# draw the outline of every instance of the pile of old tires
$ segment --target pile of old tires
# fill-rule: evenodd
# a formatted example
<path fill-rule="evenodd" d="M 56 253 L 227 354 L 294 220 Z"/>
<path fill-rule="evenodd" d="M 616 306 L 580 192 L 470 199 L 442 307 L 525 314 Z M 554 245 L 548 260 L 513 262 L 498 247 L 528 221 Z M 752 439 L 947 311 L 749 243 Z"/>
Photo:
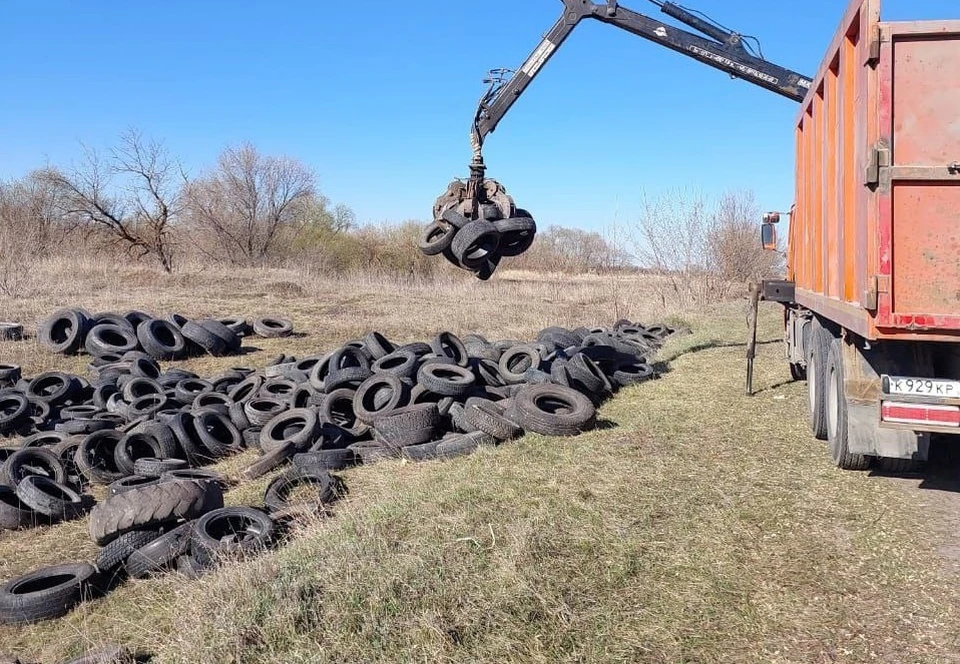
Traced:
<path fill-rule="evenodd" d="M 397 457 L 417 461 L 458 456 L 514 439 L 526 432 L 571 437 L 596 426 L 596 407 L 617 390 L 655 377 L 649 358 L 673 330 L 661 325 L 646 327 L 621 320 L 611 328 L 546 328 L 532 341 L 490 341 L 479 335 L 458 336 L 444 331 L 429 341 L 397 345 L 376 331 L 321 355 L 298 359 L 281 355 L 262 371 L 236 368 L 206 379 L 176 366 L 164 368 L 146 353 L 130 349 L 111 362 L 92 366 L 90 379 L 56 371 L 24 379 L 18 367 L 0 366 L 0 436 L 23 436 L 18 445 L 0 448 L 0 526 L 12 529 L 77 517 L 88 511 L 90 536 L 102 547 L 94 565 L 61 566 L 38 571 L 0 586 L 0 622 L 24 622 L 62 615 L 85 596 L 103 592 L 125 576 L 142 577 L 172 569 L 194 577 L 220 560 L 253 555 L 276 543 L 285 523 L 306 513 L 322 514 L 346 489 L 331 471 Z M 261 454 L 242 474 L 250 479 L 287 466 L 268 486 L 261 506 L 224 507 L 226 479 L 201 467 L 248 448 Z M 81 493 L 89 485 L 104 485 L 107 497 L 95 505 Z M 305 486 L 310 492 L 307 499 L 290 500 Z"/>
<path fill-rule="evenodd" d="M 394 457 L 417 461 L 468 454 L 483 445 L 495 445 L 529 432 L 555 436 L 573 436 L 596 426 L 596 406 L 620 388 L 654 378 L 654 370 L 647 360 L 673 330 L 663 325 L 644 327 L 622 320 L 612 328 L 544 329 L 533 342 L 503 341 L 491 342 L 479 335 L 456 336 L 444 331 L 429 341 L 396 345 L 376 331 L 326 354 L 302 359 L 281 358 L 262 375 L 251 375 L 231 393 L 235 418 L 249 445 L 260 448 L 263 456 L 245 471 L 248 477 L 256 477 L 286 463 L 309 464 L 333 470 Z"/>
<path fill-rule="evenodd" d="M 242 338 L 251 333 L 267 338 L 285 337 L 293 333 L 293 325 L 286 319 L 271 316 L 256 318 L 252 322 L 240 317 L 192 320 L 178 314 L 171 314 L 165 318 L 158 318 L 140 311 L 129 311 L 121 314 L 109 312 L 93 314 L 77 307 L 57 311 L 40 324 L 37 335 L 40 343 L 55 353 L 74 354 L 84 351 L 95 358 L 93 363 L 100 365 L 120 361 L 125 354 L 134 351 L 142 352 L 157 360 L 178 360 L 206 353 L 215 356 L 235 355 L 241 352 Z"/>
<path fill-rule="evenodd" d="M 503 258 L 519 256 L 530 248 L 536 236 L 537 227 L 531 213 L 515 206 L 513 200 L 498 181 L 488 179 L 484 181 L 484 203 L 478 204 L 476 212 L 467 210 L 473 206 L 466 199 L 467 193 L 465 184 L 455 180 L 434 206 L 434 222 L 424 228 L 418 242 L 419 249 L 427 256 L 441 255 L 456 267 L 472 272 L 480 279 L 487 280 L 493 275 Z"/>

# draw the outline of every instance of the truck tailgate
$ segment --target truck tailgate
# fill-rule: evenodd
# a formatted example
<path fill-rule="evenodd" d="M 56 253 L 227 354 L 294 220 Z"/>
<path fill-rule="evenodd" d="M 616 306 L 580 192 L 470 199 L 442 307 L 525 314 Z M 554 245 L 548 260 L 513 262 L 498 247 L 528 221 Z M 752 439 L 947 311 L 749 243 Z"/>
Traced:
<path fill-rule="evenodd" d="M 890 145 L 880 146 L 880 242 L 880 302 L 876 323 L 878 327 L 920 330 L 960 330 L 960 84 L 956 81 L 960 66 L 960 22 L 884 23 L 880 83 L 880 117 L 881 135 L 889 127 Z"/>

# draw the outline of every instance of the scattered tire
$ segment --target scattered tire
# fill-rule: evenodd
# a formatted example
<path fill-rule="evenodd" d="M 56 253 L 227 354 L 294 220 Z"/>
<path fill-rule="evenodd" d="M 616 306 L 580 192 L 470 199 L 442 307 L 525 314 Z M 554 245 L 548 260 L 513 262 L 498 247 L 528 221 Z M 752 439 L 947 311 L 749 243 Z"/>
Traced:
<path fill-rule="evenodd" d="M 57 520 L 71 520 L 77 517 L 82 513 L 84 504 L 81 495 L 66 485 L 43 476 L 33 475 L 24 478 L 16 487 L 16 494 L 18 498 L 36 512 Z"/>
<path fill-rule="evenodd" d="M 274 523 L 270 516 L 262 511 L 251 507 L 227 507 L 211 511 L 199 518 L 194 525 L 191 537 L 191 555 L 202 565 L 209 565 L 223 558 L 249 556 L 260 552 L 270 544 L 274 536 Z"/>
<path fill-rule="evenodd" d="M 88 564 L 69 564 L 43 568 L 11 580 L 0 586 L 0 624 L 11 624 L 30 623 L 60 617 L 67 614 L 72 608 L 85 599 L 91 589 L 91 582 L 96 572 L 95 568 Z"/>
<path fill-rule="evenodd" d="M 254 320 L 252 324 L 253 332 L 258 336 L 265 338 L 280 338 L 290 336 L 293 332 L 293 324 L 288 320 L 277 317 L 261 317 Z"/>

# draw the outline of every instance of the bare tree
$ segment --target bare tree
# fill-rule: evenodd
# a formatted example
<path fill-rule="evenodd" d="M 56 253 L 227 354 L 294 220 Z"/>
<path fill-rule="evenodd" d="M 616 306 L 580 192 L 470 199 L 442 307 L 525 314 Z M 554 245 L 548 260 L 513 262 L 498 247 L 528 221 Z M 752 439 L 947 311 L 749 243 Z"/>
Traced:
<path fill-rule="evenodd" d="M 48 256 L 70 230 L 59 214 L 59 192 L 37 171 L 21 179 L 0 183 L 0 292 L 15 297 L 22 296 L 35 276 L 33 272 L 37 263 Z"/>
<path fill-rule="evenodd" d="M 732 282 L 746 282 L 772 276 L 780 272 L 782 268 L 782 259 L 779 253 L 763 250 L 759 240 L 761 212 L 751 191 L 735 191 L 723 195 L 717 204 L 708 241 L 714 267 L 721 277 Z"/>
<path fill-rule="evenodd" d="M 304 205 L 315 199 L 315 175 L 306 165 L 292 158 L 262 155 L 252 144 L 244 144 L 239 147 L 226 149 L 221 153 L 215 170 L 191 183 L 187 190 L 188 213 L 192 225 L 213 235 L 215 252 L 237 265 L 260 262 L 267 258 L 285 227 L 296 224 Z"/>
<path fill-rule="evenodd" d="M 186 179 L 181 168 L 160 142 L 146 139 L 137 131 L 130 130 L 121 135 L 119 144 L 105 156 L 86 148 L 84 161 L 68 173 L 51 167 L 44 172 L 44 179 L 58 190 L 58 204 L 63 218 L 79 224 L 87 224 L 107 231 L 116 243 L 141 258 L 152 255 L 168 273 L 173 268 L 173 248 L 170 233 L 172 225 L 181 211 L 182 186 Z"/>
<path fill-rule="evenodd" d="M 751 192 L 743 191 L 724 194 L 712 209 L 705 197 L 698 191 L 677 190 L 653 199 L 644 197 L 642 214 L 631 239 L 634 254 L 640 266 L 657 275 L 657 285 L 662 301 L 673 300 L 683 304 L 704 303 L 742 292 L 745 282 L 776 273 L 780 262 L 779 254 L 762 250 L 759 238 L 759 209 Z"/>
<path fill-rule="evenodd" d="M 728 284 L 716 271 L 709 240 L 712 230 L 713 215 L 708 211 L 708 203 L 701 192 L 694 190 L 674 190 L 655 198 L 643 196 L 641 216 L 631 235 L 632 252 L 640 266 L 656 275 L 655 285 L 664 306 L 669 300 L 684 305 L 722 298 L 728 296 Z"/>

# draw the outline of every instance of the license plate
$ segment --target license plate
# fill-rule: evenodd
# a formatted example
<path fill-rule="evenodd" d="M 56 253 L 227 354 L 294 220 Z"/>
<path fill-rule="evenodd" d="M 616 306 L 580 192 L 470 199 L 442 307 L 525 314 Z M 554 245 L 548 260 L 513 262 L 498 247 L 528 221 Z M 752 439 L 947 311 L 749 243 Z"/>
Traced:
<path fill-rule="evenodd" d="M 895 395 L 920 396 L 926 396 L 944 398 L 960 398 L 960 381 L 937 379 L 886 376 L 883 381 L 885 393 Z"/>

